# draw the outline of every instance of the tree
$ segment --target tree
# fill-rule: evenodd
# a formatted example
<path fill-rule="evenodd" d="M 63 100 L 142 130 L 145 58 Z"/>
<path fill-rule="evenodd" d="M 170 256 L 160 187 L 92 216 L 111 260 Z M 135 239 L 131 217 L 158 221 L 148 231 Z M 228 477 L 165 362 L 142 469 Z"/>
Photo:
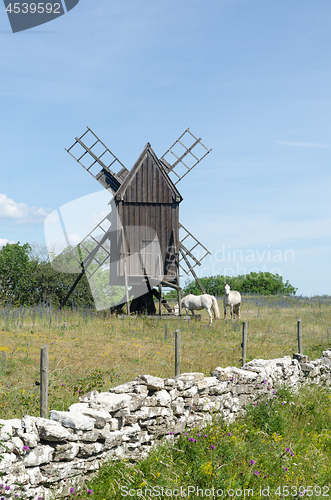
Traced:
<path fill-rule="evenodd" d="M 35 272 L 38 264 L 30 259 L 31 246 L 27 243 L 23 245 L 19 243 L 11 244 L 7 243 L 0 251 L 0 303 L 3 304 L 10 302 L 14 305 L 18 305 L 26 303 L 31 305 L 33 290 L 36 283 Z"/>

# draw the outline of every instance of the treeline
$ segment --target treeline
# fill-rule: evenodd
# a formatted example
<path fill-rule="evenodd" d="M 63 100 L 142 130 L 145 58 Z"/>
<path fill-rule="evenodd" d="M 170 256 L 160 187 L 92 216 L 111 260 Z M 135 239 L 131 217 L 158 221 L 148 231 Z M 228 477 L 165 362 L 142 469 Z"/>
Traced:
<path fill-rule="evenodd" d="M 267 295 L 274 295 L 278 294 L 285 295 L 295 295 L 297 290 L 297 289 L 290 284 L 288 280 L 284 282 L 282 277 L 278 274 L 274 274 L 267 272 L 251 272 L 250 274 L 244 275 L 240 275 L 236 277 L 224 276 L 218 275 L 199 279 L 208 294 L 216 296 L 223 296 L 225 284 L 229 284 L 231 289 L 238 291 L 241 293 L 247 293 Z M 185 282 L 185 285 L 182 291 L 182 295 L 192 294 L 197 295 L 201 295 L 201 291 L 196 281 Z"/>
<path fill-rule="evenodd" d="M 25 305 L 31 305 L 48 302 L 52 303 L 53 307 L 58 307 L 67 294 L 78 275 L 74 273 L 60 273 L 54 270 L 51 265 L 45 252 L 38 255 L 29 244 L 17 244 L 7 244 L 0 251 L 0 306 L 7 304 L 11 304 L 14 306 Z M 76 287 L 69 300 L 69 305 L 73 303 L 78 307 L 83 305 L 94 306 L 94 302 L 86 276 L 84 275 Z"/>
<path fill-rule="evenodd" d="M 38 252 L 28 244 L 6 244 L 0 251 L 0 306 L 10 303 L 14 306 L 39 304 L 50 302 L 55 309 L 61 304 L 79 274 L 75 273 L 63 273 L 54 270 L 49 261 L 47 252 Z M 277 294 L 288 295 L 295 295 L 297 290 L 288 281 L 284 282 L 282 276 L 266 272 L 257 273 L 253 272 L 247 275 L 240 275 L 236 277 L 224 276 L 213 276 L 200 279 L 207 293 L 216 296 L 223 296 L 225 284 L 229 284 L 232 290 L 236 290 L 242 293 L 253 293 L 265 295 Z M 94 306 L 94 300 L 85 274 L 77 285 L 68 302 L 69 307 L 73 302 L 76 307 L 85 306 Z M 181 295 L 193 294 L 200 295 L 201 290 L 195 281 L 186 282 Z M 100 276 L 99 290 L 106 290 L 107 284 Z M 70 268 L 70 260 L 66 260 L 71 254 L 69 253 L 63 257 L 66 269 Z M 167 297 L 172 296 L 174 292 L 170 292 Z M 77 262 L 75 267 L 71 269 L 77 269 Z"/>

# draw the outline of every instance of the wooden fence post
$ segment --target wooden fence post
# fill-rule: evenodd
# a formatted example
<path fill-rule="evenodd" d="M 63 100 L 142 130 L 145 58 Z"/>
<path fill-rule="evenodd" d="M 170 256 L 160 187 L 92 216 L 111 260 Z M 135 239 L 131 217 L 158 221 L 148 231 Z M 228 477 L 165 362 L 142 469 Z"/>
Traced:
<path fill-rule="evenodd" d="M 301 319 L 298 319 L 297 322 L 297 328 L 298 346 L 298 350 L 299 354 L 303 355 L 302 342 L 302 324 Z"/>
<path fill-rule="evenodd" d="M 242 345 L 242 366 L 246 363 L 246 359 L 247 343 L 247 336 L 248 326 L 248 322 L 243 322 L 242 326 L 242 342 L 241 347 Z"/>
<path fill-rule="evenodd" d="M 48 345 L 44 345 L 41 347 L 40 364 L 40 417 L 47 418 L 48 414 L 48 386 L 49 364 L 49 356 Z"/>
<path fill-rule="evenodd" d="M 180 331 L 181 330 L 177 329 L 175 331 L 175 376 L 181 375 L 180 374 Z"/>

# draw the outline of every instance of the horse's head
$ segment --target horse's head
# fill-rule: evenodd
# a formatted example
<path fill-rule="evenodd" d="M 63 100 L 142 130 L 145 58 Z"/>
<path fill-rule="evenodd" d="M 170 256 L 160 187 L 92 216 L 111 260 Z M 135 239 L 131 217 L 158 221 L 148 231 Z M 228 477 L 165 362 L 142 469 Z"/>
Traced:
<path fill-rule="evenodd" d="M 230 285 L 226 284 L 225 287 L 225 295 L 226 295 L 228 296 L 230 292 Z"/>

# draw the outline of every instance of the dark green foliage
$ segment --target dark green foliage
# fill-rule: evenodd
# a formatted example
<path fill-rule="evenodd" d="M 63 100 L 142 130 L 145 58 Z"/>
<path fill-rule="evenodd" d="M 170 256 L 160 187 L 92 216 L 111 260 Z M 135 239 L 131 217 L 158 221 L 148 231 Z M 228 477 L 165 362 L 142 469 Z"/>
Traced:
<path fill-rule="evenodd" d="M 277 294 L 290 295 L 295 295 L 297 290 L 287 280 L 284 284 L 282 276 L 266 272 L 261 272 L 257 273 L 253 272 L 246 275 L 240 275 L 236 277 L 222 276 L 218 275 L 199 279 L 205 288 L 207 294 L 218 296 L 223 296 L 225 284 L 229 284 L 232 290 L 235 290 L 241 293 L 253 293 L 265 295 L 273 295 Z M 183 295 L 191 294 L 200 295 L 201 291 L 196 281 L 186 282 L 184 289 L 183 290 Z"/>
<path fill-rule="evenodd" d="M 25 303 L 32 304 L 32 293 L 36 284 L 35 273 L 37 266 L 36 262 L 32 261 L 30 257 L 31 248 L 29 244 L 20 245 L 19 243 L 5 245 L 0 252 L 0 304 L 11 303 L 16 306 Z"/>
<path fill-rule="evenodd" d="M 54 270 L 50 263 L 44 262 L 37 265 L 35 280 L 35 287 L 33 291 L 33 303 L 46 302 L 51 302 L 54 308 L 58 307 L 66 296 L 68 292 L 78 276 L 76 273 L 61 273 Z M 67 305 L 68 306 L 74 302 L 75 306 L 79 307 L 85 305 L 93 307 L 94 303 L 86 275 L 84 275 L 79 282 L 69 299 Z"/>
<path fill-rule="evenodd" d="M 23 245 L 18 244 L 7 244 L 0 251 L 0 306 L 10 302 L 13 306 L 28 305 L 50 302 L 54 308 L 58 307 L 67 294 L 77 277 L 79 273 L 72 273 L 58 272 L 54 270 L 49 262 L 33 256 L 31 247 L 28 243 Z M 69 307 L 74 301 L 75 306 L 93 306 L 94 302 L 86 276 L 84 275 L 76 287 L 68 302 Z M 76 269 L 80 268 L 76 264 Z"/>

